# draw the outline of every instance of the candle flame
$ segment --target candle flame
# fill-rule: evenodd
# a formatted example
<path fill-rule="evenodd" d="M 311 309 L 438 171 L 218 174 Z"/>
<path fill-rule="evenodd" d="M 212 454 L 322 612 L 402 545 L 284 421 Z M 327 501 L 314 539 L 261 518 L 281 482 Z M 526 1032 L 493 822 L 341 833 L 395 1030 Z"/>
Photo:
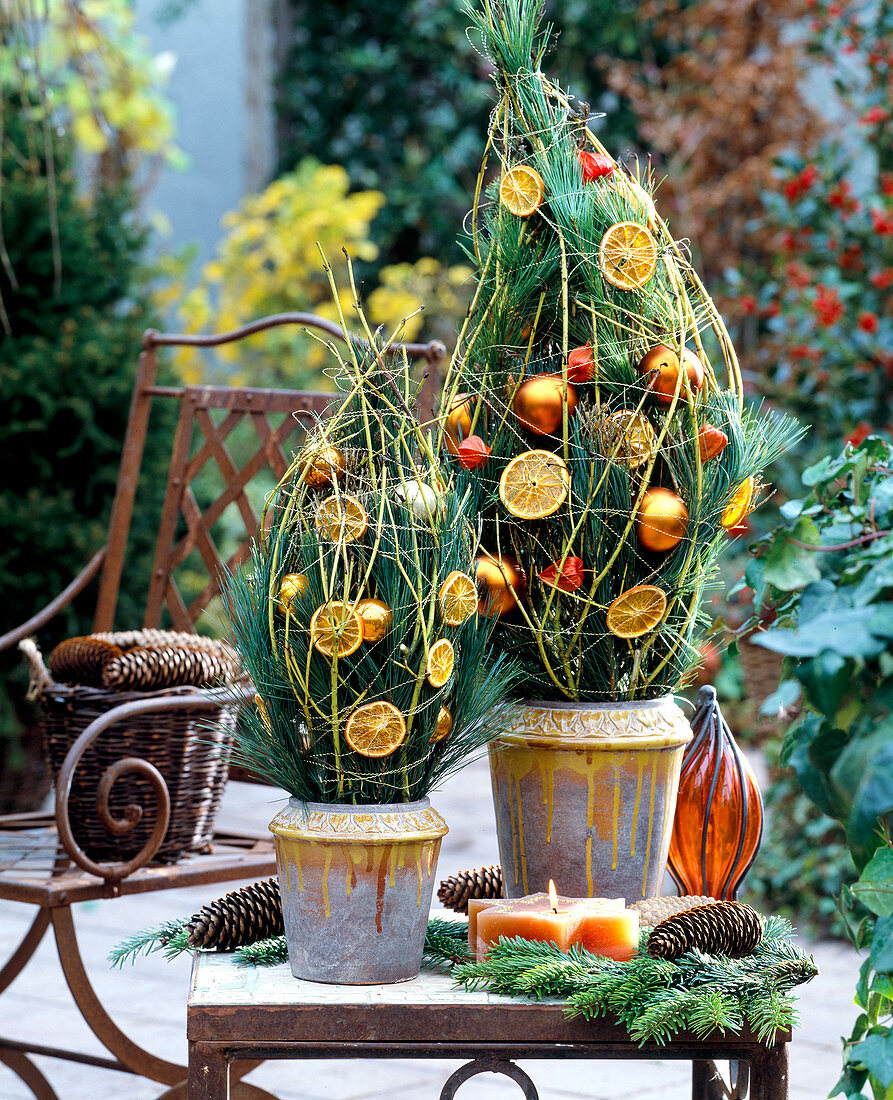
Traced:
<path fill-rule="evenodd" d="M 556 888 L 553 880 L 550 879 L 548 889 L 552 911 L 556 913 L 558 912 L 558 901 Z"/>

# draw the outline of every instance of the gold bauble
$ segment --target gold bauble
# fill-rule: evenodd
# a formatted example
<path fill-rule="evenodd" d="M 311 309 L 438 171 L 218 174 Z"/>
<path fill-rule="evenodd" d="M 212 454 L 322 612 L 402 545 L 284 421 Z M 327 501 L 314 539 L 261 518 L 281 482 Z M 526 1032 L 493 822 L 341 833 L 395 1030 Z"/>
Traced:
<path fill-rule="evenodd" d="M 674 492 L 665 488 L 658 487 L 646 490 L 636 518 L 636 531 L 639 543 L 644 549 L 656 552 L 665 552 L 674 548 L 685 537 L 689 516 L 688 510 L 683 500 Z"/>
<path fill-rule="evenodd" d="M 458 447 L 460 442 L 471 434 L 473 411 L 473 399 L 468 393 L 461 393 L 454 398 L 447 415 L 444 430 L 444 435 L 447 448 L 450 453 L 454 455 L 458 454 Z"/>
<path fill-rule="evenodd" d="M 364 642 L 372 644 L 379 642 L 383 639 L 391 626 L 393 617 L 391 609 L 381 599 L 367 598 L 359 601 L 356 606 L 356 611 L 362 621 Z"/>
<path fill-rule="evenodd" d="M 475 559 L 474 565 L 475 579 L 479 597 L 478 608 L 479 614 L 494 617 L 503 617 L 516 606 L 516 600 L 511 590 L 520 595 L 524 585 L 524 575 L 517 561 L 508 555 L 492 555 L 484 553 Z"/>
<path fill-rule="evenodd" d="M 301 597 L 308 589 L 308 578 L 303 574 L 291 573 L 285 575 L 281 581 L 278 601 L 278 605 L 283 614 L 287 613 L 291 608 L 295 599 Z"/>
<path fill-rule="evenodd" d="M 675 393 L 680 369 L 680 361 L 675 351 L 663 345 L 659 344 L 649 350 L 639 363 L 638 370 L 648 381 L 648 385 L 660 404 L 667 406 L 671 404 Z M 683 352 L 682 361 L 685 371 L 685 377 L 679 395 L 681 401 L 693 396 L 701 389 L 704 379 L 704 368 L 697 356 L 687 348 Z"/>
<path fill-rule="evenodd" d="M 344 476 L 346 466 L 344 453 L 338 448 L 334 446 L 325 446 L 316 451 L 308 450 L 301 453 L 298 460 L 301 468 L 301 478 L 308 487 L 315 489 L 323 488 L 332 484 L 333 480 L 338 480 Z"/>
<path fill-rule="evenodd" d="M 449 711 L 446 707 L 440 707 L 435 729 L 429 739 L 429 743 L 434 744 L 438 743 L 445 739 L 451 732 L 453 724 L 452 717 Z"/>
<path fill-rule="evenodd" d="M 548 374 L 533 375 L 519 386 L 513 401 L 513 410 L 521 426 L 530 431 L 540 435 L 552 435 L 559 429 L 563 422 L 564 386 L 562 377 Z M 569 418 L 576 411 L 577 397 L 576 389 L 572 383 L 567 383 L 567 409 Z"/>

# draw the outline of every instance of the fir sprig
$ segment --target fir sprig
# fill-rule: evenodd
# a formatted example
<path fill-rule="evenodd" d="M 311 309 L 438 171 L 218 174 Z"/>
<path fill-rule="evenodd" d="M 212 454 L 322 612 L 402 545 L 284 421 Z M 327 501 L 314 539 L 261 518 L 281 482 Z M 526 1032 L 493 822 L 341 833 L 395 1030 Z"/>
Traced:
<path fill-rule="evenodd" d="M 619 1019 L 639 1046 L 647 1042 L 664 1044 L 679 1032 L 688 1030 L 701 1037 L 716 1031 L 740 1031 L 746 1022 L 765 1043 L 796 1024 L 796 1010 L 789 991 L 818 974 L 813 960 L 789 941 L 792 926 L 778 918 L 767 918 L 763 942 L 753 954 L 738 959 L 690 951 L 674 962 L 653 958 L 643 950 L 649 932 L 642 932 L 639 953 L 627 962 L 614 961 L 574 948 L 564 954 L 555 945 L 503 938 L 484 962 L 462 965 L 452 975 L 463 987 L 530 999 L 557 998 L 564 1000 L 566 1014 L 591 1019 L 603 1016 Z"/>

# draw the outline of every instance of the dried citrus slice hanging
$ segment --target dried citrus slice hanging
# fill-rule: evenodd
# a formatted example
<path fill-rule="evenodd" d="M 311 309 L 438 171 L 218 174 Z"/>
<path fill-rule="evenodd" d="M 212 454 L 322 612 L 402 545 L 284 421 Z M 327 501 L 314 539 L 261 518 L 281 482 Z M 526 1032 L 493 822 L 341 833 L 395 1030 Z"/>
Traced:
<path fill-rule="evenodd" d="M 329 605 L 324 605 L 315 612 L 310 623 L 311 640 L 316 650 L 325 656 L 345 657 L 352 654 L 358 649 L 363 639 L 363 622 L 355 610 L 343 603 L 336 601 Z"/>
<path fill-rule="evenodd" d="M 637 585 L 623 592 L 609 605 L 607 613 L 607 626 L 609 631 L 617 637 L 629 639 L 640 637 L 654 629 L 664 616 L 667 606 L 667 598 L 663 590 L 653 585 Z"/>
<path fill-rule="evenodd" d="M 369 518 L 364 508 L 356 498 L 343 494 L 339 497 L 335 495 L 327 497 L 319 506 L 315 521 L 316 527 L 320 534 L 332 541 L 352 542 L 361 538 L 368 528 Z"/>
<path fill-rule="evenodd" d="M 447 625 L 456 626 L 463 624 L 477 612 L 478 596 L 474 580 L 466 574 L 459 571 L 451 571 L 440 588 L 438 595 L 442 619 Z"/>
<path fill-rule="evenodd" d="M 455 660 L 454 647 L 448 639 L 439 639 L 431 648 L 429 652 L 426 670 L 426 675 L 429 683 L 436 688 L 440 688 L 446 684 L 452 674 Z"/>
<path fill-rule="evenodd" d="M 386 757 L 395 751 L 406 737 L 406 722 L 400 711 L 390 703 L 379 701 L 362 706 L 350 714 L 345 725 L 344 734 L 348 745 L 359 754 L 372 758 Z"/>
<path fill-rule="evenodd" d="M 655 270 L 658 257 L 657 243 L 648 229 L 633 222 L 621 222 L 610 227 L 603 236 L 599 251 L 599 264 L 605 279 L 614 286 L 628 290 L 641 288 L 649 281 Z"/>
<path fill-rule="evenodd" d="M 603 444 L 607 457 L 614 453 L 616 459 L 623 463 L 630 469 L 634 469 L 651 459 L 656 449 L 656 434 L 649 420 L 641 413 L 630 410 L 620 410 L 609 417 L 604 426 L 603 434 Z"/>
<path fill-rule="evenodd" d="M 536 170 L 526 165 L 517 165 L 502 176 L 499 188 L 500 201 L 511 213 L 521 217 L 528 217 L 536 211 L 542 203 L 544 196 L 544 182 Z"/>
<path fill-rule="evenodd" d="M 511 515 L 523 519 L 540 519 L 554 514 L 567 498 L 570 484 L 570 476 L 567 466 L 561 457 L 545 450 L 533 450 L 525 452 L 511 460 L 503 472 L 499 489 L 500 499 Z"/>
<path fill-rule="evenodd" d="M 429 738 L 429 743 L 434 744 L 438 743 L 443 740 L 448 736 L 452 729 L 453 722 L 452 717 L 448 709 L 444 707 L 440 707 L 436 724 L 435 729 Z"/>
<path fill-rule="evenodd" d="M 729 529 L 738 526 L 751 509 L 751 504 L 755 489 L 755 481 L 753 477 L 749 477 L 736 488 L 723 513 L 720 521 L 723 528 Z"/>

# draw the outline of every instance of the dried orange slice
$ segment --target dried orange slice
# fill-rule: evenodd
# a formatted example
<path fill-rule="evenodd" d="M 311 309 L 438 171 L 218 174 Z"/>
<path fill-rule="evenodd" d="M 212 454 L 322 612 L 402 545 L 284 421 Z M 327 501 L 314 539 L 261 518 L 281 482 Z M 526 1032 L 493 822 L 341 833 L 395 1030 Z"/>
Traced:
<path fill-rule="evenodd" d="M 358 649 L 363 639 L 363 622 L 355 610 L 340 601 L 336 601 L 329 605 L 324 605 L 315 612 L 310 623 L 310 632 L 313 645 L 321 654 L 328 657 L 335 656 L 340 658 L 351 655 Z"/>
<path fill-rule="evenodd" d="M 350 714 L 345 725 L 344 734 L 348 745 L 359 754 L 372 758 L 386 757 L 395 751 L 406 737 L 406 722 L 400 711 L 390 703 L 379 701 L 362 706 Z"/>
<path fill-rule="evenodd" d="M 502 502 L 511 515 L 523 519 L 540 519 L 554 514 L 567 498 L 570 485 L 569 470 L 561 457 L 545 450 L 532 450 L 521 454 L 511 460 L 504 470 L 500 481 L 499 494 Z"/>
<path fill-rule="evenodd" d="M 526 165 L 517 165 L 502 176 L 499 188 L 500 201 L 511 213 L 521 217 L 528 217 L 536 211 L 542 203 L 545 189 L 543 179 L 536 170 Z"/>
<path fill-rule="evenodd" d="M 723 528 L 729 529 L 738 526 L 751 509 L 751 504 L 755 489 L 755 481 L 753 477 L 749 477 L 736 488 L 723 513 L 720 522 Z"/>
<path fill-rule="evenodd" d="M 638 289 L 645 285 L 653 275 L 657 264 L 658 254 L 657 243 L 648 229 L 633 222 L 621 222 L 610 227 L 603 236 L 599 251 L 599 264 L 605 279 L 613 285 L 626 290 Z"/>
<path fill-rule="evenodd" d="M 666 594 L 658 587 L 650 585 L 637 585 L 623 592 L 609 605 L 607 613 L 607 626 L 609 631 L 617 637 L 629 639 L 639 637 L 651 631 L 661 620 L 666 612 L 667 604 Z"/>
<path fill-rule="evenodd" d="M 339 497 L 335 495 L 327 497 L 319 506 L 315 521 L 316 527 L 320 534 L 332 541 L 352 542 L 361 538 L 368 528 L 369 518 L 364 508 L 356 498 L 343 494 Z"/>
<path fill-rule="evenodd" d="M 634 469 L 651 459 L 656 449 L 656 434 L 649 420 L 641 413 L 628 410 L 621 410 L 611 415 L 605 424 L 603 432 L 603 442 L 607 455 L 613 454 L 630 469 Z"/>
<path fill-rule="evenodd" d="M 463 624 L 477 612 L 478 596 L 474 580 L 466 574 L 459 571 L 453 571 L 449 573 L 439 591 L 438 596 L 441 614 L 444 623 L 450 626 L 457 626 Z"/>
<path fill-rule="evenodd" d="M 448 639 L 439 639 L 430 649 L 427 662 L 426 675 L 429 683 L 437 689 L 443 686 L 448 682 L 453 671 L 455 659 L 454 647 Z"/>
<path fill-rule="evenodd" d="M 434 744 L 438 743 L 443 740 L 448 736 L 452 729 L 453 722 L 452 717 L 448 709 L 444 707 L 440 707 L 435 728 L 429 739 L 429 743 Z"/>

